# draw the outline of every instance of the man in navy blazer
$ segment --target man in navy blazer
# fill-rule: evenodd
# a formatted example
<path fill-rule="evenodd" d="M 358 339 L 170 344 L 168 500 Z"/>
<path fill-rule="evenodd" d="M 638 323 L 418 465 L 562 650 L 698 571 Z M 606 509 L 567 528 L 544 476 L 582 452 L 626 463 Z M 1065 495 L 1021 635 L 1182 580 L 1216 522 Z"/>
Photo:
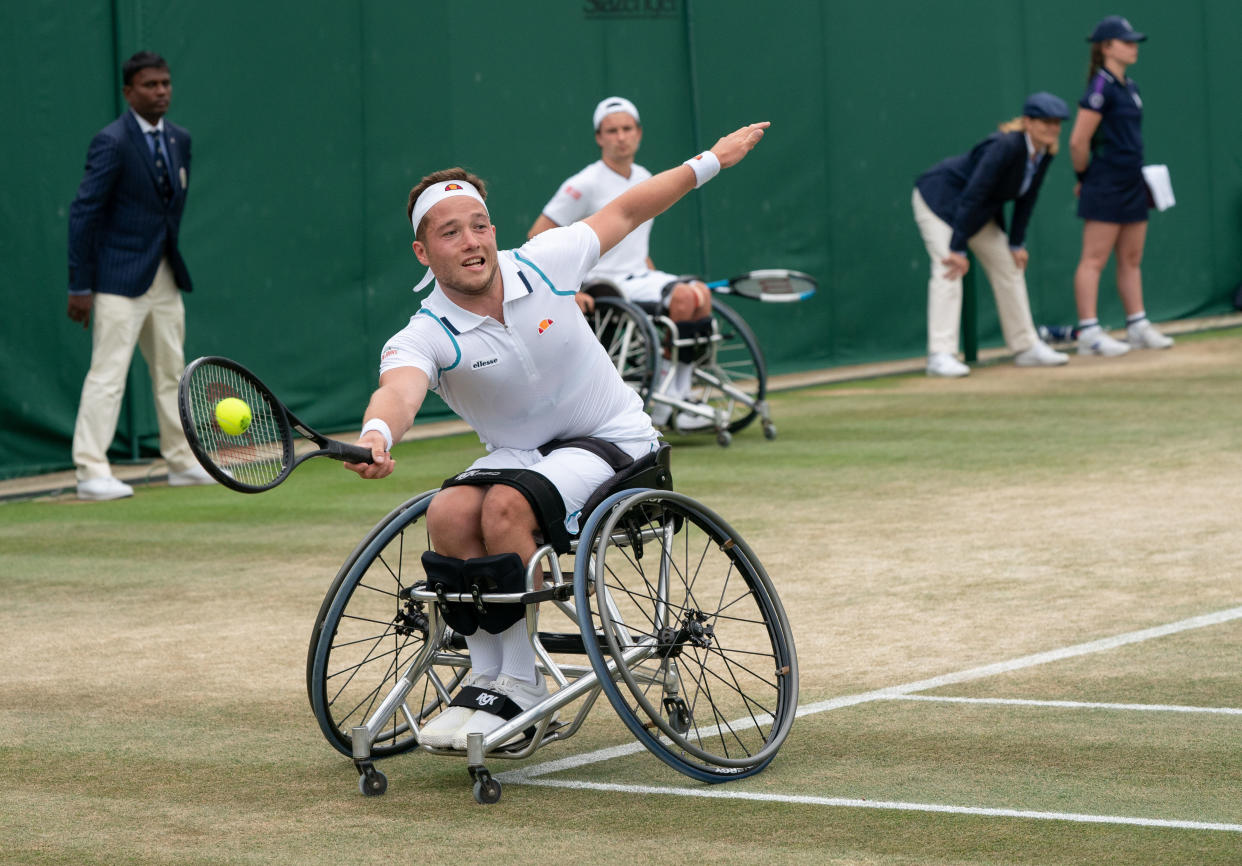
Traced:
<path fill-rule="evenodd" d="M 968 269 L 967 248 L 976 254 L 992 286 L 1005 339 L 1019 366 L 1047 366 L 1067 363 L 1068 357 L 1051 349 L 1039 339 L 1031 317 L 1024 274 L 1028 259 L 1025 236 L 1031 213 L 1058 142 L 1061 122 L 1069 113 L 1064 101 L 1043 91 L 1027 97 L 1021 116 L 964 153 L 941 161 L 917 178 L 912 202 L 916 221 L 932 262 L 928 296 L 928 375 L 954 377 L 967 375 L 970 369 L 955 358 L 959 336 L 962 287 L 961 278 Z M 1005 231 L 1004 205 L 1014 201 L 1009 231 Z"/>
<path fill-rule="evenodd" d="M 131 108 L 93 137 L 88 151 L 84 175 L 69 211 L 69 318 L 88 328 L 93 320 L 91 365 L 84 382 L 74 434 L 73 451 L 79 499 L 102 501 L 130 496 L 134 490 L 113 476 L 106 454 L 113 439 L 135 344 L 139 346 L 150 369 L 160 434 L 160 446 L 173 485 L 215 483 L 196 462 L 186 442 L 177 410 L 177 385 L 184 366 L 184 309 L 181 293 L 191 291 L 190 277 L 179 248 L 179 231 L 191 174 L 191 137 L 185 129 L 165 120 L 173 89 L 168 64 L 158 55 L 144 50 L 123 64 L 123 96 Z"/>

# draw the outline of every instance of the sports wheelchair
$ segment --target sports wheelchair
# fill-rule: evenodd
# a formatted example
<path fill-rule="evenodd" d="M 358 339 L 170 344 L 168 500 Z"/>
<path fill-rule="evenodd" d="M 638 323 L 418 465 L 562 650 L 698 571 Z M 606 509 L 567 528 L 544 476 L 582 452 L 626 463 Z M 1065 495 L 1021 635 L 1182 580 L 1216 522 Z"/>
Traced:
<path fill-rule="evenodd" d="M 584 505 L 580 533 L 539 547 L 525 568 L 525 592 L 499 593 L 478 590 L 445 596 L 430 590 L 420 557 L 430 548 L 424 517 L 435 490 L 411 498 L 382 519 L 346 559 L 328 591 L 315 622 L 307 660 L 307 687 L 314 714 L 329 744 L 353 761 L 363 795 L 383 795 L 388 781 L 374 761 L 416 750 L 465 757 L 477 803 L 495 803 L 502 788 L 486 761 L 523 758 L 578 731 L 601 690 L 632 734 L 661 761 L 696 780 L 712 783 L 747 777 L 769 765 L 791 729 L 797 705 L 798 671 L 792 632 L 773 584 L 752 550 L 723 519 L 694 499 L 672 491 L 669 445 L 664 445 L 612 477 Z M 421 745 L 419 730 L 444 709 L 471 667 L 464 639 L 447 626 L 439 604 L 447 601 L 487 606 L 520 603 L 540 669 L 556 687 L 543 702 L 517 715 L 491 734 L 470 734 L 465 751 Z M 541 619 L 553 626 L 577 626 L 573 630 L 543 631 Z M 545 538 L 557 535 L 541 515 Z"/>
<path fill-rule="evenodd" d="M 775 439 L 776 431 L 766 399 L 767 375 L 763 356 L 752 330 L 731 307 L 712 297 L 710 319 L 679 330 L 678 325 L 653 304 L 629 302 L 612 281 L 594 280 L 581 288 L 595 300 L 595 309 L 587 318 L 624 379 L 641 395 L 648 413 L 661 404 L 671 410 L 669 426 L 680 432 L 714 431 L 719 445 L 729 446 L 733 435 L 759 418 L 766 439 Z M 672 395 L 673 361 L 680 358 L 692 364 L 692 389 L 683 399 Z"/>

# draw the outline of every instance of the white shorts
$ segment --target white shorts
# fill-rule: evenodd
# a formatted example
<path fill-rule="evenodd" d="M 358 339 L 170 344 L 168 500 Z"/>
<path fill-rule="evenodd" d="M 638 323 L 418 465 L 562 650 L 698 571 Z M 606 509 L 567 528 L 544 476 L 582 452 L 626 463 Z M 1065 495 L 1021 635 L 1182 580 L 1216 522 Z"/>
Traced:
<path fill-rule="evenodd" d="M 659 303 L 666 305 L 664 288 L 670 284 L 682 280 L 679 276 L 660 271 L 648 271 L 631 275 L 619 281 L 618 287 L 627 299 L 632 302 Z"/>
<path fill-rule="evenodd" d="M 611 466 L 597 455 L 579 448 L 560 448 L 545 456 L 537 450 L 498 448 L 475 461 L 469 469 L 492 469 L 523 468 L 535 471 L 549 479 L 560 494 L 565 506 L 567 530 L 572 534 L 578 532 L 578 518 L 582 507 L 594 492 L 616 473 Z M 636 459 L 657 449 L 658 437 L 613 443 L 627 454 Z"/>

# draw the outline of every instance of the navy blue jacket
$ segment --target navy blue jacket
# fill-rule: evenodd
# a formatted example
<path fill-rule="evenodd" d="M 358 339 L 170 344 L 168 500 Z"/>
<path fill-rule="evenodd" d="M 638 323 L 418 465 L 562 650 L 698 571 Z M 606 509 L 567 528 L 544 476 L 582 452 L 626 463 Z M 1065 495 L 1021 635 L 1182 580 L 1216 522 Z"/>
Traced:
<path fill-rule="evenodd" d="M 1023 247 L 1025 234 L 1038 193 L 1051 161 L 1051 154 L 1045 154 L 1026 193 L 1019 198 L 1028 153 L 1025 132 L 994 133 L 974 147 L 969 153 L 948 158 L 932 167 L 917 179 L 916 186 L 927 205 L 938 217 L 954 229 L 949 250 L 964 254 L 969 239 L 992 220 L 1005 230 L 1003 207 L 1007 201 L 1015 201 L 1011 227 L 1008 233 L 1010 246 Z"/>
<path fill-rule="evenodd" d="M 191 139 L 187 130 L 165 120 L 164 129 L 173 195 L 166 204 L 159 190 L 154 163 L 145 137 L 132 111 L 128 110 L 97 134 L 88 148 L 85 172 L 69 212 L 69 289 L 74 292 L 93 291 L 135 297 L 146 292 L 153 280 L 162 256 L 167 255 L 179 289 L 191 291 L 190 277 L 178 247 L 179 229 L 185 204 L 190 173 Z"/>

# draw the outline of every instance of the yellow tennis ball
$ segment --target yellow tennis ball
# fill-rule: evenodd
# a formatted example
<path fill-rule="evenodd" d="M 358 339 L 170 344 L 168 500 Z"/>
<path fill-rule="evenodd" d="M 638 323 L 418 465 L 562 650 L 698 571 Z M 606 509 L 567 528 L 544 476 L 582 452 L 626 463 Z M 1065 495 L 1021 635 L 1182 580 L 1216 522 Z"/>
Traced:
<path fill-rule="evenodd" d="M 215 411 L 216 420 L 220 428 L 227 434 L 231 436 L 239 436 L 247 430 L 252 420 L 252 414 L 249 406 L 243 400 L 233 397 L 229 397 L 221 400 L 216 404 Z"/>

